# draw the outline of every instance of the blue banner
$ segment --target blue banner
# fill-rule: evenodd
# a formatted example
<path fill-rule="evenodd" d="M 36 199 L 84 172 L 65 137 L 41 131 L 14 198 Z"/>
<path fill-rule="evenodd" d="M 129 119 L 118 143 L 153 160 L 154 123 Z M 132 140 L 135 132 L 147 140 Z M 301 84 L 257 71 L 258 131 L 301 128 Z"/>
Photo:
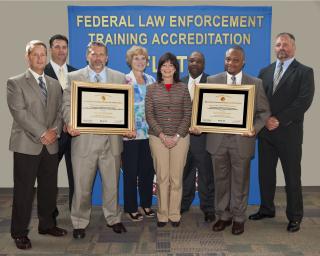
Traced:
<path fill-rule="evenodd" d="M 180 77 L 187 75 L 187 58 L 193 50 L 201 51 L 206 58 L 206 66 L 205 73 L 214 74 L 224 71 L 224 53 L 230 46 L 239 45 L 244 48 L 246 55 L 246 63 L 244 71 L 256 77 L 260 69 L 270 63 L 270 48 L 272 7 L 241 7 L 219 6 L 172 6 L 168 7 L 158 6 L 68 6 L 69 32 L 70 63 L 77 68 L 86 67 L 86 47 L 90 41 L 101 41 L 107 46 L 109 58 L 108 66 L 125 73 L 130 72 L 125 60 L 126 52 L 132 45 L 140 45 L 147 48 L 150 56 L 149 63 L 146 72 L 155 76 L 159 57 L 164 53 L 169 51 L 177 55 L 180 65 Z M 257 157 L 252 161 L 249 204 L 258 204 L 260 200 L 257 176 Z M 100 196 L 99 178 L 97 179 L 94 190 L 94 204 L 101 203 Z M 122 204 L 122 187 L 120 187 L 120 201 Z"/>

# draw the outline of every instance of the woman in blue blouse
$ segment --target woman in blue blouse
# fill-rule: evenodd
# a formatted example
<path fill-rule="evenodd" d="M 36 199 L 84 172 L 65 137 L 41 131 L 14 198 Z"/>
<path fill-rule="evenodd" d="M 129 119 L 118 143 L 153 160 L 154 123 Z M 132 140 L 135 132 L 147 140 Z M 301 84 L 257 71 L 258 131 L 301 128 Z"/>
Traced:
<path fill-rule="evenodd" d="M 137 188 L 138 186 L 141 210 L 141 212 L 147 217 L 155 217 L 155 212 L 151 209 L 153 185 L 154 172 L 153 163 L 149 146 L 148 127 L 145 117 L 145 98 L 147 86 L 155 82 L 155 79 L 151 76 L 144 73 L 148 59 L 148 54 L 145 48 L 138 46 L 133 46 L 127 51 L 126 58 L 127 63 L 131 69 L 130 73 L 126 75 L 127 83 L 133 85 L 134 89 L 135 132 L 135 139 L 130 139 L 124 138 L 124 147 L 122 159 L 122 165 L 124 177 L 124 210 L 132 221 L 140 221 L 143 219 L 143 215 L 138 211 Z"/>

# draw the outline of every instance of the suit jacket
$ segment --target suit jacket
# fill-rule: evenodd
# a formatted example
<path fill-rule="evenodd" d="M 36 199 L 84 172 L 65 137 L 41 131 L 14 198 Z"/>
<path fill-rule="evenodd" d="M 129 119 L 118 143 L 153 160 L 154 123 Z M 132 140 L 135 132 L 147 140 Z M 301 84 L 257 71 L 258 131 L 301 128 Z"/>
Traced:
<path fill-rule="evenodd" d="M 314 77 L 312 68 L 306 66 L 294 60 L 289 66 L 279 82 L 275 92 L 272 95 L 273 87 L 273 79 L 276 62 L 273 63 L 260 71 L 259 78 L 263 79 L 263 86 L 270 103 L 271 115 L 276 117 L 279 121 L 280 124 L 278 128 L 272 131 L 268 131 L 265 127 L 258 136 L 273 138 L 278 141 L 294 140 L 298 143 L 302 143 L 303 139 L 303 128 L 304 114 L 310 106 L 312 102 L 315 88 L 314 81 Z"/>
<path fill-rule="evenodd" d="M 192 135 L 191 133 L 190 140 L 190 146 L 189 150 L 194 154 L 204 153 L 206 150 L 206 133 L 204 133 L 200 135 Z M 207 78 L 209 75 L 205 73 L 204 72 L 200 80 L 200 83 L 205 83 L 207 82 Z M 181 81 L 185 83 L 188 87 L 189 77 L 190 76 L 187 76 L 181 79 Z"/>
<path fill-rule="evenodd" d="M 61 103 L 62 94 L 60 85 L 57 80 L 45 75 L 47 90 L 47 104 L 44 102 L 38 82 L 36 80 L 28 69 L 26 72 L 17 76 L 8 79 L 7 84 L 7 101 L 13 120 L 9 148 L 11 151 L 31 155 L 37 155 L 41 152 L 43 145 L 40 140 L 41 135 L 50 128 L 57 128 L 57 134 L 61 134 L 62 126 Z M 45 146 L 50 154 L 54 154 L 58 152 L 58 142 L 56 141 L 55 143 Z"/>
<path fill-rule="evenodd" d="M 264 127 L 266 121 L 270 114 L 269 104 L 262 85 L 262 81 L 258 78 L 252 77 L 244 73 L 243 72 L 241 84 L 255 84 L 255 97 L 254 114 L 254 118 L 253 123 L 256 134 Z M 239 135 L 232 135 L 236 137 L 237 145 L 241 157 L 253 157 L 255 150 L 255 137 L 246 137 Z M 212 133 L 207 133 L 207 151 L 212 154 L 215 154 L 221 143 L 224 136 L 224 134 Z M 213 76 L 209 76 L 207 80 L 208 83 L 227 84 L 227 74 L 228 73 L 224 72 Z"/>
<path fill-rule="evenodd" d="M 85 81 L 89 82 L 90 80 L 89 74 L 89 70 L 88 66 L 84 68 L 73 72 L 68 74 L 68 88 L 65 89 L 63 95 L 63 119 L 66 124 L 70 124 L 70 107 L 71 93 L 70 91 L 71 87 L 70 85 L 72 80 L 79 81 Z M 94 134 L 82 134 L 79 136 L 73 137 L 71 142 L 72 152 L 81 156 L 87 156 L 90 150 L 90 147 Z M 122 151 L 123 147 L 122 136 L 116 135 L 98 135 L 103 136 L 110 141 L 112 155 L 120 155 Z M 125 78 L 124 74 L 106 67 L 107 78 L 107 82 L 109 83 L 126 84 Z"/>
<path fill-rule="evenodd" d="M 44 73 L 49 76 L 57 80 L 58 80 L 58 78 L 50 62 L 45 66 L 45 68 Z M 68 73 L 72 72 L 77 70 L 77 69 L 67 64 L 67 67 Z"/>

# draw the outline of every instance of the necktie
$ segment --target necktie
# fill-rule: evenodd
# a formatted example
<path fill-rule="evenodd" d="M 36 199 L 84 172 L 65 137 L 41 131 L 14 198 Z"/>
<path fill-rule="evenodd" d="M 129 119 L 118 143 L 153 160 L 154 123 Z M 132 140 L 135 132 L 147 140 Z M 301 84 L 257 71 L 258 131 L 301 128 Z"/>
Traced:
<path fill-rule="evenodd" d="M 38 78 L 39 82 L 39 86 L 41 91 L 41 93 L 45 101 L 46 104 L 47 98 L 47 89 L 42 77 L 40 77 Z"/>
<path fill-rule="evenodd" d="M 101 81 L 101 76 L 98 74 L 96 74 L 95 77 L 95 81 L 98 83 L 102 82 Z"/>
<path fill-rule="evenodd" d="M 232 83 L 232 85 L 236 85 L 236 77 L 234 75 L 231 77 Z"/>
<path fill-rule="evenodd" d="M 196 82 L 197 81 L 193 80 L 191 86 L 190 91 L 190 95 L 191 101 L 193 101 L 195 88 Z"/>
<path fill-rule="evenodd" d="M 63 90 L 64 89 L 67 87 L 66 79 L 63 68 L 60 68 L 59 70 L 58 79 Z"/>
<path fill-rule="evenodd" d="M 280 62 L 277 68 L 276 72 L 274 76 L 273 87 L 273 93 L 275 92 L 278 84 L 281 78 L 282 73 L 283 69 L 283 64 L 284 63 Z"/>

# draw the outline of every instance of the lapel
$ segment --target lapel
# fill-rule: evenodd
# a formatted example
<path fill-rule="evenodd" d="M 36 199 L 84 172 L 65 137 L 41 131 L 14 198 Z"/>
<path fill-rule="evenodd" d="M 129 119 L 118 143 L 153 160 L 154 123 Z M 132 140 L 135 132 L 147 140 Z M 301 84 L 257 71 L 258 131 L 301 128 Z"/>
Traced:
<path fill-rule="evenodd" d="M 242 78 L 241 85 L 245 85 L 250 84 L 250 80 L 248 76 L 244 73 L 242 73 Z"/>
<path fill-rule="evenodd" d="M 58 78 L 50 62 L 49 62 L 46 67 L 45 73 L 49 76 L 57 80 L 58 80 Z"/>
<path fill-rule="evenodd" d="M 54 86 L 55 86 L 48 77 L 48 76 L 45 75 L 46 84 L 47 88 L 47 106 L 51 106 L 55 104 L 54 103 L 53 101 L 55 97 L 54 96 L 55 92 L 54 91 Z"/>
<path fill-rule="evenodd" d="M 36 96 L 40 98 L 41 101 L 44 106 L 45 107 L 46 107 L 45 102 L 41 93 L 40 88 L 38 83 L 34 77 L 28 69 L 25 74 L 25 77 L 28 84 L 32 89 L 35 93 Z M 47 80 L 46 81 L 47 83 Z"/>
<path fill-rule="evenodd" d="M 264 81 L 264 86 L 266 87 L 266 91 L 268 99 L 270 99 L 272 97 L 273 91 L 273 81 L 274 73 L 276 66 L 276 62 L 275 62 L 271 64 L 266 73 L 266 75 Z"/>
<path fill-rule="evenodd" d="M 205 73 L 203 73 L 201 79 L 200 78 L 200 83 L 206 83 L 207 81 L 207 77 L 209 76 Z"/>
<path fill-rule="evenodd" d="M 295 71 L 298 65 L 298 63 L 295 59 L 289 66 L 281 78 L 278 84 L 274 93 L 272 94 L 276 94 L 279 89 L 285 84 L 285 82 L 290 75 Z M 273 86 L 273 81 L 272 84 Z"/>
<path fill-rule="evenodd" d="M 111 73 L 109 69 L 110 68 L 105 67 L 107 80 L 106 82 L 108 83 L 112 83 L 114 78 L 113 77 L 112 71 Z"/>

